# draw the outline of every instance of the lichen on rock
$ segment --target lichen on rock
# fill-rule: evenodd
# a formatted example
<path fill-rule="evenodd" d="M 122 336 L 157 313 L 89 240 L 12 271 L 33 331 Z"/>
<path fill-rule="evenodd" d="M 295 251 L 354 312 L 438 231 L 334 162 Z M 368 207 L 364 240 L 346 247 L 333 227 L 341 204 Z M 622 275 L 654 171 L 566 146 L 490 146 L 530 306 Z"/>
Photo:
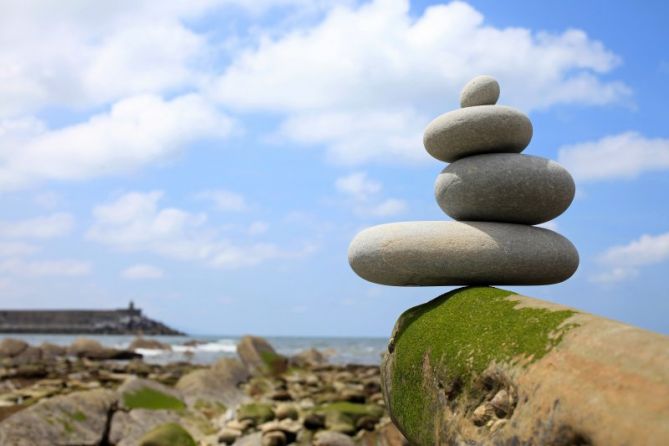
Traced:
<path fill-rule="evenodd" d="M 477 414 L 473 414 L 489 394 L 490 399 L 501 390 L 513 394 L 513 385 L 503 373 L 494 373 L 497 368 L 506 365 L 525 367 L 544 356 L 559 343 L 566 332 L 576 325 L 568 320 L 577 312 L 570 310 L 560 310 L 519 306 L 512 292 L 490 287 L 466 287 L 449 292 L 425 304 L 409 309 L 400 316 L 389 345 L 389 352 L 384 359 L 383 374 L 384 390 L 392 416 L 407 438 L 417 444 L 436 444 L 435 432 L 443 430 L 449 422 L 443 420 L 445 409 L 467 412 L 487 423 L 486 405 Z M 500 413 L 509 407 L 497 408 Z"/>

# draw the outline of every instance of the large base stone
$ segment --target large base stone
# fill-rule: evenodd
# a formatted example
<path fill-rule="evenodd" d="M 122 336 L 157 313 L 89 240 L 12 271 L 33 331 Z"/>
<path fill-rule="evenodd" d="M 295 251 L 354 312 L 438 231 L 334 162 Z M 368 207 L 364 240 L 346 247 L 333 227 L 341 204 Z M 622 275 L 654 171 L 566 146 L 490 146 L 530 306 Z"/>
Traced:
<path fill-rule="evenodd" d="M 393 420 L 412 445 L 610 445 L 669 445 L 669 338 L 616 322 L 494 288 L 471 287 L 456 290 L 407 311 L 398 320 L 382 365 L 382 383 L 387 406 Z"/>
<path fill-rule="evenodd" d="M 386 224 L 365 229 L 356 236 L 349 247 L 349 261 L 354 271 L 365 280 L 381 284 L 406 286 L 515 284 L 520 285 L 535 285 L 557 283 L 566 280 L 576 271 L 579 259 L 576 249 L 567 239 L 556 233 L 546 229 L 516 224 L 485 222 L 424 221 Z"/>

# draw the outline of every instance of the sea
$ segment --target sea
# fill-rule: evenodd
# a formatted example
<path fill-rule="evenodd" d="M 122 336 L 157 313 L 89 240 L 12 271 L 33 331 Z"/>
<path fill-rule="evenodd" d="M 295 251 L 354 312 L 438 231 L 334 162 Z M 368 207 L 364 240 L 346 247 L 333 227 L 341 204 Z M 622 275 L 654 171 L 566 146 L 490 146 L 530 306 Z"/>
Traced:
<path fill-rule="evenodd" d="M 265 337 L 280 354 L 290 356 L 310 348 L 315 348 L 327 355 L 330 363 L 337 364 L 353 364 L 376 365 L 380 364 L 382 353 L 386 350 L 388 340 L 384 338 L 330 337 L 272 337 Z M 136 351 L 143 355 L 144 361 L 151 363 L 163 364 L 174 362 L 185 361 L 200 364 L 210 364 L 223 357 L 236 357 L 236 346 L 240 338 L 239 336 L 208 335 L 193 335 L 191 336 L 146 336 L 171 345 L 171 351 L 147 349 L 140 349 Z M 64 335 L 42 334 L 2 334 L 0 340 L 9 337 L 23 340 L 32 345 L 38 345 L 45 342 L 66 346 L 71 344 L 76 339 L 82 337 L 98 340 L 104 346 L 122 349 L 126 349 L 136 337 L 132 335 Z"/>

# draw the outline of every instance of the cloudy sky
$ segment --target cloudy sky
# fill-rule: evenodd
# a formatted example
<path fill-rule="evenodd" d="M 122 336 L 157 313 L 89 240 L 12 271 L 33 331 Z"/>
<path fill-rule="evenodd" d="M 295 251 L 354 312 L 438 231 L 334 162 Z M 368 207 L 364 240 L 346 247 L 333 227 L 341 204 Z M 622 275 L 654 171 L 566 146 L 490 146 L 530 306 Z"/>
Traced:
<path fill-rule="evenodd" d="M 347 245 L 359 229 L 383 222 L 447 218 L 433 201 L 433 181 L 444 165 L 428 156 L 422 146 L 422 131 L 431 118 L 457 107 L 460 87 L 475 74 L 491 74 L 501 82 L 501 102 L 524 110 L 534 122 L 534 139 L 524 153 L 556 159 L 570 169 L 577 183 L 577 197 L 569 210 L 549 225 L 572 240 L 581 253 L 581 266 L 571 281 L 555 286 L 509 288 L 669 334 L 669 134 L 667 104 L 669 97 L 669 33 L 664 23 L 669 11 L 665 3 L 601 2 L 472 1 L 447 3 L 399 0 L 344 1 L 316 0 L 120 0 L 116 2 L 0 0 L 0 294 L 2 307 L 119 307 L 131 300 L 158 319 L 193 333 L 236 334 L 387 336 L 401 311 L 438 295 L 448 288 L 393 288 L 367 284 L 348 268 Z"/>

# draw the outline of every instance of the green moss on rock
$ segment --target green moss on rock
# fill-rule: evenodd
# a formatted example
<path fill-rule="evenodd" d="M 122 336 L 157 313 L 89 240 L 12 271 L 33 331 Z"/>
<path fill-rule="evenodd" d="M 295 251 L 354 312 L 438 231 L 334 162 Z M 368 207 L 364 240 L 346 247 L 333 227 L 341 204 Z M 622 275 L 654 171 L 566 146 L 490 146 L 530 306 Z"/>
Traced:
<path fill-rule="evenodd" d="M 250 403 L 240 406 L 237 412 L 237 419 L 241 421 L 246 419 L 251 420 L 257 425 L 274 419 L 275 415 L 271 405 L 259 403 Z"/>
<path fill-rule="evenodd" d="M 123 395 L 123 402 L 125 406 L 130 409 L 168 410 L 183 410 L 186 406 L 182 401 L 173 396 L 148 387 L 143 387 L 136 391 L 127 393 Z"/>
<path fill-rule="evenodd" d="M 197 446 L 196 443 L 188 431 L 178 424 L 176 423 L 169 423 L 159 426 L 149 432 L 142 437 L 139 442 L 139 446 Z"/>
<path fill-rule="evenodd" d="M 512 297 L 515 293 L 490 287 L 467 287 L 455 290 L 422 305 L 410 309 L 401 315 L 389 348 L 393 353 L 392 370 L 388 371 L 391 385 L 390 396 L 391 411 L 409 439 L 421 444 L 436 444 L 434 436 L 435 419 L 441 417 L 440 403 L 434 387 L 435 383 L 447 389 L 455 383 L 468 393 L 474 379 L 478 377 L 492 364 L 512 364 L 526 366 L 541 358 L 560 342 L 565 332 L 575 325 L 565 323 L 575 312 L 568 310 L 555 311 L 543 308 L 519 307 Z"/>
<path fill-rule="evenodd" d="M 376 418 L 381 418 L 385 411 L 379 406 L 372 404 L 365 404 L 346 402 L 336 402 L 319 406 L 316 408 L 315 412 L 327 414 L 330 413 L 335 413 L 342 414 L 350 418 L 354 421 L 363 416 L 368 416 Z"/>

